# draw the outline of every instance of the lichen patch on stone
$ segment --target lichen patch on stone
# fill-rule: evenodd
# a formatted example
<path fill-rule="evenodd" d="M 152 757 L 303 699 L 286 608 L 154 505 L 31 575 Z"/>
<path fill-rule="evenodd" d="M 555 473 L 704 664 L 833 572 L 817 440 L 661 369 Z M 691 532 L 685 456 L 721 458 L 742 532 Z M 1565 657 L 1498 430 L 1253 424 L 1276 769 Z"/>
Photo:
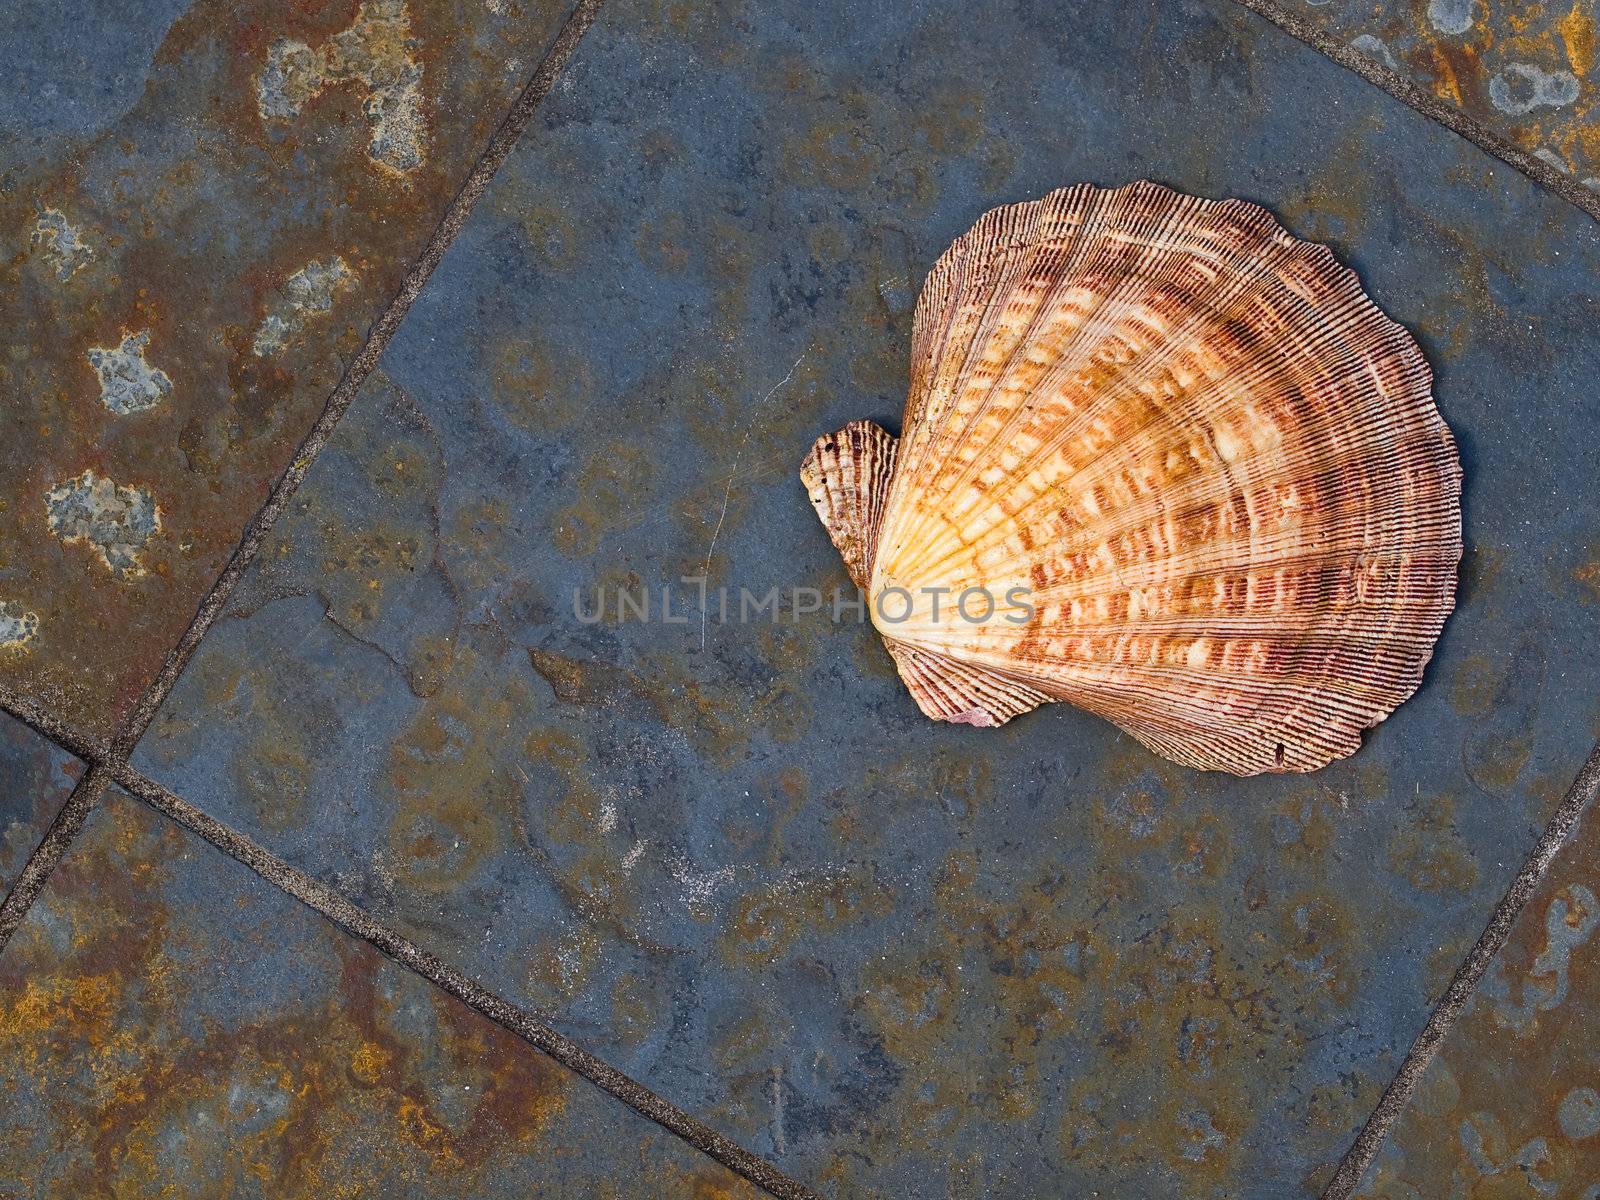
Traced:
<path fill-rule="evenodd" d="M 144 355 L 150 339 L 150 330 L 143 331 L 125 336 L 117 348 L 90 348 L 86 357 L 98 376 L 101 389 L 101 400 L 109 410 L 120 415 L 127 415 L 147 410 L 159 404 L 172 390 L 172 382 L 164 372 L 148 363 Z"/>
<path fill-rule="evenodd" d="M 1540 107 L 1562 108 L 1576 101 L 1580 94 L 1580 84 L 1573 72 L 1562 69 L 1548 73 L 1533 63 L 1511 62 L 1489 81 L 1490 101 L 1498 110 L 1512 116 L 1523 116 Z"/>
<path fill-rule="evenodd" d="M 38 217 L 30 238 L 31 244 L 41 247 L 55 267 L 56 277 L 59 282 L 67 282 L 92 256 L 92 250 L 82 239 L 80 229 L 70 224 L 63 213 L 54 209 L 45 209 Z"/>
<path fill-rule="evenodd" d="M 350 286 L 355 276 L 342 257 L 336 256 L 327 260 L 309 262 L 287 280 L 282 297 L 273 304 L 258 328 L 252 347 L 254 355 L 265 357 L 279 353 L 292 337 L 301 331 L 310 317 L 331 311 L 334 294 Z"/>
<path fill-rule="evenodd" d="M 405 0 L 366 0 L 350 25 L 317 48 L 288 38 L 273 42 L 257 82 L 259 112 L 264 120 L 284 122 L 294 118 L 327 87 L 353 80 L 367 89 L 363 110 L 371 129 L 367 153 L 375 164 L 403 175 L 422 165 L 427 129 L 422 107 L 422 66 L 411 53 L 415 47 Z"/>
<path fill-rule="evenodd" d="M 145 574 L 139 553 L 161 526 L 160 511 L 148 489 L 140 486 L 120 486 L 88 469 L 47 492 L 44 500 L 49 528 L 64 544 L 88 543 L 119 580 L 127 581 Z"/>
<path fill-rule="evenodd" d="M 323 55 L 301 42 L 280 38 L 269 48 L 266 63 L 258 79 L 258 107 L 263 119 L 286 121 L 298 115 L 308 101 L 319 95 L 326 84 Z"/>
<path fill-rule="evenodd" d="M 0 600 L 0 651 L 24 648 L 36 637 L 39 626 L 39 618 L 36 613 L 25 610 L 13 601 Z"/>

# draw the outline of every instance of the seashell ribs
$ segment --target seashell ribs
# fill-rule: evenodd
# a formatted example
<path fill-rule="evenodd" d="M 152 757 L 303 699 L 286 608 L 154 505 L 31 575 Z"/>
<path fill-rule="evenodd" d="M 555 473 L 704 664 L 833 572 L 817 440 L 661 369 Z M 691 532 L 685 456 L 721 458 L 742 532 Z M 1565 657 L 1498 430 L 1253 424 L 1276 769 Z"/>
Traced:
<path fill-rule="evenodd" d="M 1414 692 L 1452 605 L 1461 544 L 1459 455 L 1431 396 L 1431 371 L 1411 335 L 1379 310 L 1326 247 L 1294 239 L 1263 209 L 1240 200 L 1210 201 L 1142 182 L 1111 191 L 1083 184 L 988 213 L 935 264 L 917 304 L 902 438 L 862 421 L 818 440 L 802 467 L 802 480 L 914 699 L 929 718 L 994 726 L 1048 701 L 1065 701 L 1111 720 L 1154 751 L 1184 765 L 1239 774 L 1313 770 L 1357 750 L 1361 736 Z"/>

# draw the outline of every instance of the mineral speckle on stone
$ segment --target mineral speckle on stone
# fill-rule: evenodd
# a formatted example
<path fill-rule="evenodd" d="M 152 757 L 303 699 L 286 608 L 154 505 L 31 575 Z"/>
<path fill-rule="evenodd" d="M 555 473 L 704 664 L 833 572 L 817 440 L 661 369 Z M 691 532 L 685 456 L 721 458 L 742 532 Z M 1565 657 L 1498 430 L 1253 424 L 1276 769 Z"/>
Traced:
<path fill-rule="evenodd" d="M 33 245 L 41 247 L 54 266 L 57 280 L 65 283 L 92 258 L 92 249 L 83 241 L 80 229 L 72 225 L 61 211 L 47 208 L 38 217 L 30 239 Z"/>
<path fill-rule="evenodd" d="M 160 511 L 147 487 L 121 486 L 89 469 L 52 489 L 44 497 L 49 530 L 65 544 L 87 543 L 117 579 L 125 582 L 145 574 L 140 558 L 141 551 L 161 525 Z"/>
<path fill-rule="evenodd" d="M 362 109 L 371 129 L 367 155 L 378 165 L 403 175 L 416 170 L 424 160 L 427 125 L 423 110 L 421 65 L 414 57 L 409 15 L 404 0 L 366 0 L 351 25 L 316 48 L 288 38 L 273 42 L 257 82 L 258 108 L 263 120 L 283 122 L 293 119 L 328 86 L 355 80 L 368 90 Z"/>
<path fill-rule="evenodd" d="M 0 600 L 0 650 L 18 649 L 24 647 L 36 637 L 39 626 L 39 618 L 35 612 L 25 610 L 17 603 L 7 600 Z"/>
<path fill-rule="evenodd" d="M 341 256 L 326 260 L 309 262 L 287 280 L 283 295 L 271 308 L 259 326 L 252 348 L 254 354 L 263 357 L 277 354 L 304 328 L 308 318 L 331 311 L 335 293 L 349 286 L 355 276 Z"/>
<path fill-rule="evenodd" d="M 147 362 L 146 352 L 150 339 L 150 330 L 142 331 L 124 336 L 119 346 L 112 348 L 89 348 L 87 358 L 99 379 L 102 401 L 109 410 L 120 415 L 130 415 L 151 409 L 162 402 L 172 391 L 172 382 L 165 372 Z"/>

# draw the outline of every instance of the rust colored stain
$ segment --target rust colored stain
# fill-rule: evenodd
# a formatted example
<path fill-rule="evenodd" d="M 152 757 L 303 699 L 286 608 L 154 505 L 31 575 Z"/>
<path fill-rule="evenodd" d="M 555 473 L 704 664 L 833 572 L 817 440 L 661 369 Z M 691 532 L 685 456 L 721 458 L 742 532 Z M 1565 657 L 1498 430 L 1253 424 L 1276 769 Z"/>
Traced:
<path fill-rule="evenodd" d="M 1550 871 L 1521 914 L 1510 937 L 1429 1067 L 1358 1191 L 1365 1200 L 1403 1200 L 1436 1195 L 1481 1200 L 1518 1196 L 1590 1199 L 1600 1187 L 1600 895 L 1600 839 L 1596 813 L 1592 808 L 1571 835 Z"/>
<path fill-rule="evenodd" d="M 385 1195 L 566 1196 L 613 1198 L 654 1195 L 714 1200 L 753 1200 L 758 1191 L 463 1005 L 338 930 L 164 818 L 119 794 L 95 815 L 0 961 L 0 1195 L 128 1197 L 250 1195 L 327 1200 Z"/>
<path fill-rule="evenodd" d="M 1592 0 L 1556 0 L 1550 3 L 1510 5 L 1470 0 L 1408 0 L 1404 3 L 1358 6 L 1303 0 L 1295 6 L 1300 16 L 1344 38 L 1363 55 L 1400 72 L 1522 148 L 1595 189 L 1600 189 L 1600 75 L 1596 75 L 1597 14 Z"/>
<path fill-rule="evenodd" d="M 150 60 L 100 64 L 133 80 L 124 112 L 93 111 L 79 127 L 14 131 L 0 161 L 0 603 L 0 680 L 96 735 L 111 732 L 153 677 L 423 244 L 572 5 L 566 0 L 491 5 L 472 0 L 342 0 L 316 5 L 198 0 L 172 22 Z M 135 546 L 106 523 L 58 516 L 58 499 L 88 479 L 138 489 L 142 514 Z M 172 19 L 153 0 L 122 15 L 130 26 Z M 48 69 L 48 46 L 32 69 Z"/>

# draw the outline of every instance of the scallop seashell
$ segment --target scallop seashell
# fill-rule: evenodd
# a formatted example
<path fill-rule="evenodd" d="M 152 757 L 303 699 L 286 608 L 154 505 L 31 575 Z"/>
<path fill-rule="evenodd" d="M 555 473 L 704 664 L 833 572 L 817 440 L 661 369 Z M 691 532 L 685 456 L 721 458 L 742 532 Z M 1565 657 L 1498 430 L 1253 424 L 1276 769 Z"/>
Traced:
<path fill-rule="evenodd" d="M 1461 543 L 1459 454 L 1430 394 L 1431 372 L 1413 337 L 1379 310 L 1327 248 L 1290 237 L 1264 209 L 1238 200 L 1209 201 L 1139 182 L 1113 191 L 1082 185 L 988 213 L 935 264 L 917 305 L 902 438 L 862 421 L 818 441 L 802 467 L 802 480 L 916 703 L 931 718 L 992 727 L 1048 701 L 1066 701 L 1110 720 L 1157 753 L 1184 765 L 1239 774 L 1313 770 L 1357 750 L 1361 736 L 1415 691 L 1452 604 Z"/>

